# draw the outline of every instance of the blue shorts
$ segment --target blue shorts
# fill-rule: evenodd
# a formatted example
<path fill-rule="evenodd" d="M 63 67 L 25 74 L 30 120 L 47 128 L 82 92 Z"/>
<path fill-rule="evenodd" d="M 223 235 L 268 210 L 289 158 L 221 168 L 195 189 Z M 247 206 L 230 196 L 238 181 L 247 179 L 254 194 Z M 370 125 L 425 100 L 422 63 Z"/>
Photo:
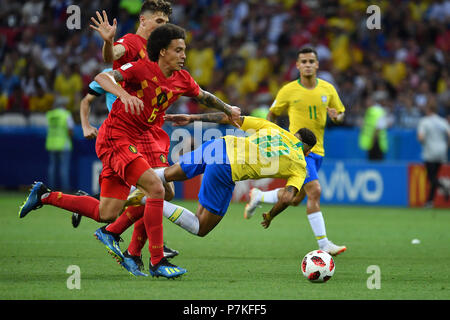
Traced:
<path fill-rule="evenodd" d="M 318 180 L 318 172 L 321 166 L 324 157 L 314 153 L 310 153 L 309 155 L 305 157 L 306 164 L 306 177 L 304 181 L 304 185 L 314 180 Z"/>
<path fill-rule="evenodd" d="M 219 138 L 214 140 L 207 141 L 198 148 L 191 152 L 187 153 L 180 157 L 179 164 L 189 180 L 190 179 L 200 174 L 204 174 L 198 196 L 200 204 L 205 208 L 212 213 L 223 217 L 227 210 L 232 197 L 235 185 L 232 179 L 230 163 L 226 153 L 226 144 L 224 139 Z"/>

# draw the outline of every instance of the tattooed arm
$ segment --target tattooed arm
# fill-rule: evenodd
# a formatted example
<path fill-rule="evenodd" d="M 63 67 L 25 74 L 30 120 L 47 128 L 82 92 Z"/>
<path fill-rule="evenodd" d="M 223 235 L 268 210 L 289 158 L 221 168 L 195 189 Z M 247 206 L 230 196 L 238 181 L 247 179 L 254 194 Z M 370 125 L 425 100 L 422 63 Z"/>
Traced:
<path fill-rule="evenodd" d="M 268 228 L 273 218 L 276 216 L 288 207 L 298 191 L 296 187 L 290 185 L 285 187 L 281 196 L 278 201 L 272 208 L 268 213 L 263 213 L 263 220 L 261 224 L 264 228 Z"/>
<path fill-rule="evenodd" d="M 227 104 L 214 95 L 204 90 L 200 89 L 200 93 L 196 98 L 196 100 L 208 107 L 216 109 L 223 112 L 227 115 L 230 120 L 231 124 L 237 127 L 241 127 L 239 123 L 241 110 L 237 107 L 231 106 Z"/>
<path fill-rule="evenodd" d="M 194 114 L 168 114 L 164 116 L 164 120 L 173 122 L 173 126 L 184 126 L 190 123 L 195 121 L 208 122 L 212 122 L 222 124 L 233 124 L 230 119 L 226 114 L 222 112 L 216 113 Z M 244 116 L 240 116 L 237 122 L 238 129 L 242 124 L 244 120 Z"/>

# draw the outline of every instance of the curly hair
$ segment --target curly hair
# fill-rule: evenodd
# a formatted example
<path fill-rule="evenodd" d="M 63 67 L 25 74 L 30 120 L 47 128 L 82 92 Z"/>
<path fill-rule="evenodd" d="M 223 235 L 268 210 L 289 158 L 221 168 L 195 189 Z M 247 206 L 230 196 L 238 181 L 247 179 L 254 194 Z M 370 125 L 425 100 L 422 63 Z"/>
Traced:
<path fill-rule="evenodd" d="M 152 13 L 159 12 L 163 12 L 166 16 L 170 16 L 172 14 L 172 10 L 171 3 L 167 1 L 163 0 L 146 0 L 142 5 L 140 13 L 142 15 L 143 13 L 148 11 Z"/>
<path fill-rule="evenodd" d="M 168 23 L 167 24 L 157 27 L 151 34 L 148 40 L 148 45 L 147 49 L 149 58 L 152 61 L 157 62 L 159 58 L 160 50 L 168 48 L 172 40 L 179 39 L 185 39 L 186 35 L 184 29 L 178 26 Z"/>

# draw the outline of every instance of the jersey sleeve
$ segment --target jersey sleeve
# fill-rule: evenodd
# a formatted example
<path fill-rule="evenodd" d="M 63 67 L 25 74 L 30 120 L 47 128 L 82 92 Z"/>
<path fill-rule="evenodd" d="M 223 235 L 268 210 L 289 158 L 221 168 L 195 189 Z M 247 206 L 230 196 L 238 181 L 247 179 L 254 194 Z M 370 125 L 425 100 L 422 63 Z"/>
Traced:
<path fill-rule="evenodd" d="M 125 82 L 134 83 L 140 83 L 141 66 L 143 60 L 138 60 L 138 61 L 126 63 L 116 70 L 120 72 Z"/>
<path fill-rule="evenodd" d="M 269 110 L 271 112 L 277 116 L 281 115 L 288 108 L 289 104 L 289 98 L 287 90 L 283 87 L 284 88 L 280 89 L 276 97 Z"/>
<path fill-rule="evenodd" d="M 196 97 L 198 96 L 200 92 L 200 88 L 196 81 L 194 79 L 188 72 L 184 72 L 184 76 L 187 84 L 186 91 L 183 95 L 190 97 Z"/>
<path fill-rule="evenodd" d="M 265 128 L 273 127 L 273 123 L 265 119 L 249 116 L 245 116 L 242 124 L 240 128 L 242 130 L 246 131 L 250 129 L 257 130 L 259 130 Z"/>
<path fill-rule="evenodd" d="M 268 129 L 277 130 L 281 132 L 285 132 L 287 131 L 283 129 L 274 123 L 268 120 L 256 117 L 249 116 L 245 116 L 242 124 L 240 128 L 240 129 L 245 131 L 250 130 L 255 130 L 257 131 L 263 129 Z"/>
<path fill-rule="evenodd" d="M 334 86 L 330 85 L 331 95 L 330 103 L 329 106 L 330 108 L 334 108 L 338 113 L 344 113 L 345 111 L 345 107 L 342 102 Z"/>
<path fill-rule="evenodd" d="M 89 89 L 88 93 L 89 93 L 96 96 L 100 96 L 106 93 L 106 92 L 96 81 L 92 81 L 89 85 Z"/>
<path fill-rule="evenodd" d="M 306 177 L 306 168 L 297 166 L 292 171 L 296 173 L 294 174 L 287 179 L 286 186 L 294 186 L 299 191 L 300 191 L 303 185 L 304 181 Z"/>
<path fill-rule="evenodd" d="M 122 62 L 129 61 L 134 58 L 132 55 L 135 44 L 132 37 L 129 37 L 126 35 L 114 42 L 114 46 L 116 45 L 120 45 L 124 46 L 125 50 L 125 52 L 123 56 L 118 59 L 119 62 Z"/>

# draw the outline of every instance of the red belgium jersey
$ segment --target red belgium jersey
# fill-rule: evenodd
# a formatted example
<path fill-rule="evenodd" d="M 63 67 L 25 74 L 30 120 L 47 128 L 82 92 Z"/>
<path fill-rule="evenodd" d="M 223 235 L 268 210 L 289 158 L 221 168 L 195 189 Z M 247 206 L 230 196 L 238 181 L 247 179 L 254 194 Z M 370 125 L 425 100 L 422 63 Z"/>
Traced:
<path fill-rule="evenodd" d="M 145 134 L 141 136 L 138 145 L 140 151 L 144 156 L 152 167 L 159 167 L 168 165 L 167 159 L 170 143 L 170 139 L 166 132 L 161 128 L 164 122 L 161 116 L 161 120 L 157 123 Z M 125 53 L 117 60 L 113 61 L 113 69 L 118 69 L 124 64 L 142 59 L 148 59 L 147 48 L 147 40 L 140 35 L 129 33 L 117 40 L 114 44 L 115 45 L 121 44 L 125 49 Z"/>
<path fill-rule="evenodd" d="M 166 109 L 182 95 L 190 97 L 197 97 L 201 89 L 190 74 L 186 70 L 175 71 L 170 77 L 166 78 L 162 72 L 158 64 L 147 59 L 142 59 L 137 61 L 126 64 L 117 69 L 123 76 L 125 85 L 124 88 L 128 93 L 141 99 L 144 103 L 144 109 L 139 115 L 126 112 L 122 101 L 118 99 L 114 102 L 110 113 L 104 124 L 115 128 L 124 130 L 130 134 L 135 135 L 139 135 L 144 131 L 148 130 L 151 126 L 160 124 Z"/>

